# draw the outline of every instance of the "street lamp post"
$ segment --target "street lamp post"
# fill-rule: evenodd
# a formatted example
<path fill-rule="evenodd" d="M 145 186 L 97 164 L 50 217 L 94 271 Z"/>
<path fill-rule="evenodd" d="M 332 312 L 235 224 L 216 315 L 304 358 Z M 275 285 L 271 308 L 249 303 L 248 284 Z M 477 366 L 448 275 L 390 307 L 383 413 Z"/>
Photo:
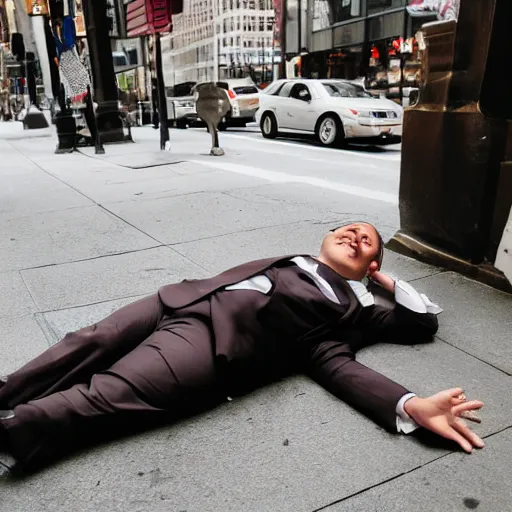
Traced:
<path fill-rule="evenodd" d="M 164 79 L 163 75 L 162 62 L 161 37 L 159 33 L 154 34 L 154 51 L 155 67 L 157 87 L 158 108 L 160 135 L 160 146 L 161 150 L 168 149 L 170 139 L 169 134 L 168 119 L 167 104 Z"/>
<path fill-rule="evenodd" d="M 218 8 L 218 0 L 213 0 L 213 7 L 212 5 L 213 13 L 213 81 L 216 82 L 219 80 L 219 46 L 217 26 L 219 9 Z"/>
<path fill-rule="evenodd" d="M 96 112 L 98 128 L 103 142 L 120 142 L 126 140 L 119 111 L 118 100 L 118 90 L 114 70 L 107 18 L 107 7 L 106 0 L 83 0 L 83 6 L 92 75 L 94 86 L 94 99 L 98 106 Z"/>

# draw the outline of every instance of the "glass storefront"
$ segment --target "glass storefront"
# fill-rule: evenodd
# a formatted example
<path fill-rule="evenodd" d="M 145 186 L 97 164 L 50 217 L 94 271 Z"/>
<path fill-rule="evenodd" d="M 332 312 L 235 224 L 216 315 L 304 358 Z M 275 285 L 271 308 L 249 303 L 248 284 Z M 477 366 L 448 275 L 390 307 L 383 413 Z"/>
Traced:
<path fill-rule="evenodd" d="M 362 81 L 371 94 L 382 95 L 401 103 L 403 98 L 417 92 L 421 79 L 421 64 L 415 35 L 423 23 L 436 19 L 435 15 L 419 19 L 408 15 L 406 8 L 408 0 L 358 0 L 358 5 L 363 11 L 363 16 L 359 16 L 352 22 L 348 21 L 331 26 L 332 48 L 325 46 L 319 51 L 314 51 L 302 59 L 302 76 L 314 78 L 336 78 Z M 349 12 L 357 12 L 349 0 L 338 0 L 338 15 L 346 18 Z"/>
<path fill-rule="evenodd" d="M 367 13 L 369 16 L 372 15 L 384 12 L 384 11 L 389 10 L 405 7 L 408 2 L 405 0 L 367 0 Z"/>
<path fill-rule="evenodd" d="M 330 2 L 331 6 L 331 14 L 333 22 L 336 23 L 348 21 L 355 18 L 359 18 L 365 15 L 364 10 L 363 0 L 339 0 Z"/>
<path fill-rule="evenodd" d="M 419 60 L 418 45 L 414 37 L 404 38 L 400 36 L 371 43 L 368 65 L 365 75 L 365 84 L 367 89 L 374 94 L 384 94 L 389 98 L 401 100 L 404 87 L 411 88 L 418 88 L 420 80 L 421 64 Z"/>

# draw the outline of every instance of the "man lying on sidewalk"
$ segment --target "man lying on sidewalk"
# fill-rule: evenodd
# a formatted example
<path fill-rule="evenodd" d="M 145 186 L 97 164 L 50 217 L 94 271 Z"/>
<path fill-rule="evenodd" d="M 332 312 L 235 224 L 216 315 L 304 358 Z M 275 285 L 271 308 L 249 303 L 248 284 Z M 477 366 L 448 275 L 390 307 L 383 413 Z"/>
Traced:
<path fill-rule="evenodd" d="M 439 328 L 435 314 L 441 310 L 403 281 L 395 281 L 379 271 L 383 255 L 383 240 L 371 224 L 357 223 L 335 228 L 324 237 L 318 257 L 294 255 L 251 262 L 231 269 L 211 279 L 185 281 L 163 287 L 156 294 L 124 307 L 98 323 L 66 335 L 62 340 L 0 383 L 0 450 L 10 451 L 22 469 L 36 468 L 77 447 L 100 431 L 118 432 L 119 424 L 145 424 L 156 417 L 177 418 L 224 401 L 226 397 L 243 393 L 293 372 L 305 373 L 336 396 L 358 409 L 391 431 L 408 433 L 423 427 L 456 442 L 467 452 L 483 447 L 483 441 L 465 425 L 460 416 L 484 405 L 478 401 L 466 401 L 461 389 L 446 390 L 428 398 L 420 398 L 405 388 L 357 362 L 354 355 L 359 348 L 375 341 L 397 341 L 414 343 L 431 338 Z M 367 276 L 395 296 L 396 306 L 392 309 L 376 305 L 373 296 L 361 282 Z"/>

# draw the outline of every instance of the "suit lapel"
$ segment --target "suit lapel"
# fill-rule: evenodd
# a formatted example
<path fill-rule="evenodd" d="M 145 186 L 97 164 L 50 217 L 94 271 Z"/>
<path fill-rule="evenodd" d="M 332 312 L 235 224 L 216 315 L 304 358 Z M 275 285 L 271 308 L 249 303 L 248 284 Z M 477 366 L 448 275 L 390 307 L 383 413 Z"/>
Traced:
<path fill-rule="evenodd" d="M 289 255 L 280 257 L 270 258 L 252 261 L 232 268 L 214 277 L 200 280 L 185 280 L 180 283 L 173 284 L 162 287 L 158 292 L 163 303 L 168 307 L 174 309 L 179 309 L 196 302 L 222 288 L 250 278 L 264 272 L 269 268 L 284 261 L 289 260 L 298 255 Z"/>

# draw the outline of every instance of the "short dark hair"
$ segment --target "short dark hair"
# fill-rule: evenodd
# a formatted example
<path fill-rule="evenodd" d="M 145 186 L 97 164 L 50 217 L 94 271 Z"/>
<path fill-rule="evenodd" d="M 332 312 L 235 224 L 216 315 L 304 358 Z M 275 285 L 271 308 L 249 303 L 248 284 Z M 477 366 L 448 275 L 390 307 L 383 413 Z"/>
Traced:
<path fill-rule="evenodd" d="M 376 260 L 378 263 L 380 269 L 382 265 L 384 254 L 384 241 L 381 235 L 377 229 L 374 225 L 368 222 L 364 221 L 356 221 L 347 223 L 337 226 L 329 231 L 334 232 L 339 229 L 354 224 L 366 224 L 372 226 L 375 230 L 377 234 L 379 246 Z"/>

